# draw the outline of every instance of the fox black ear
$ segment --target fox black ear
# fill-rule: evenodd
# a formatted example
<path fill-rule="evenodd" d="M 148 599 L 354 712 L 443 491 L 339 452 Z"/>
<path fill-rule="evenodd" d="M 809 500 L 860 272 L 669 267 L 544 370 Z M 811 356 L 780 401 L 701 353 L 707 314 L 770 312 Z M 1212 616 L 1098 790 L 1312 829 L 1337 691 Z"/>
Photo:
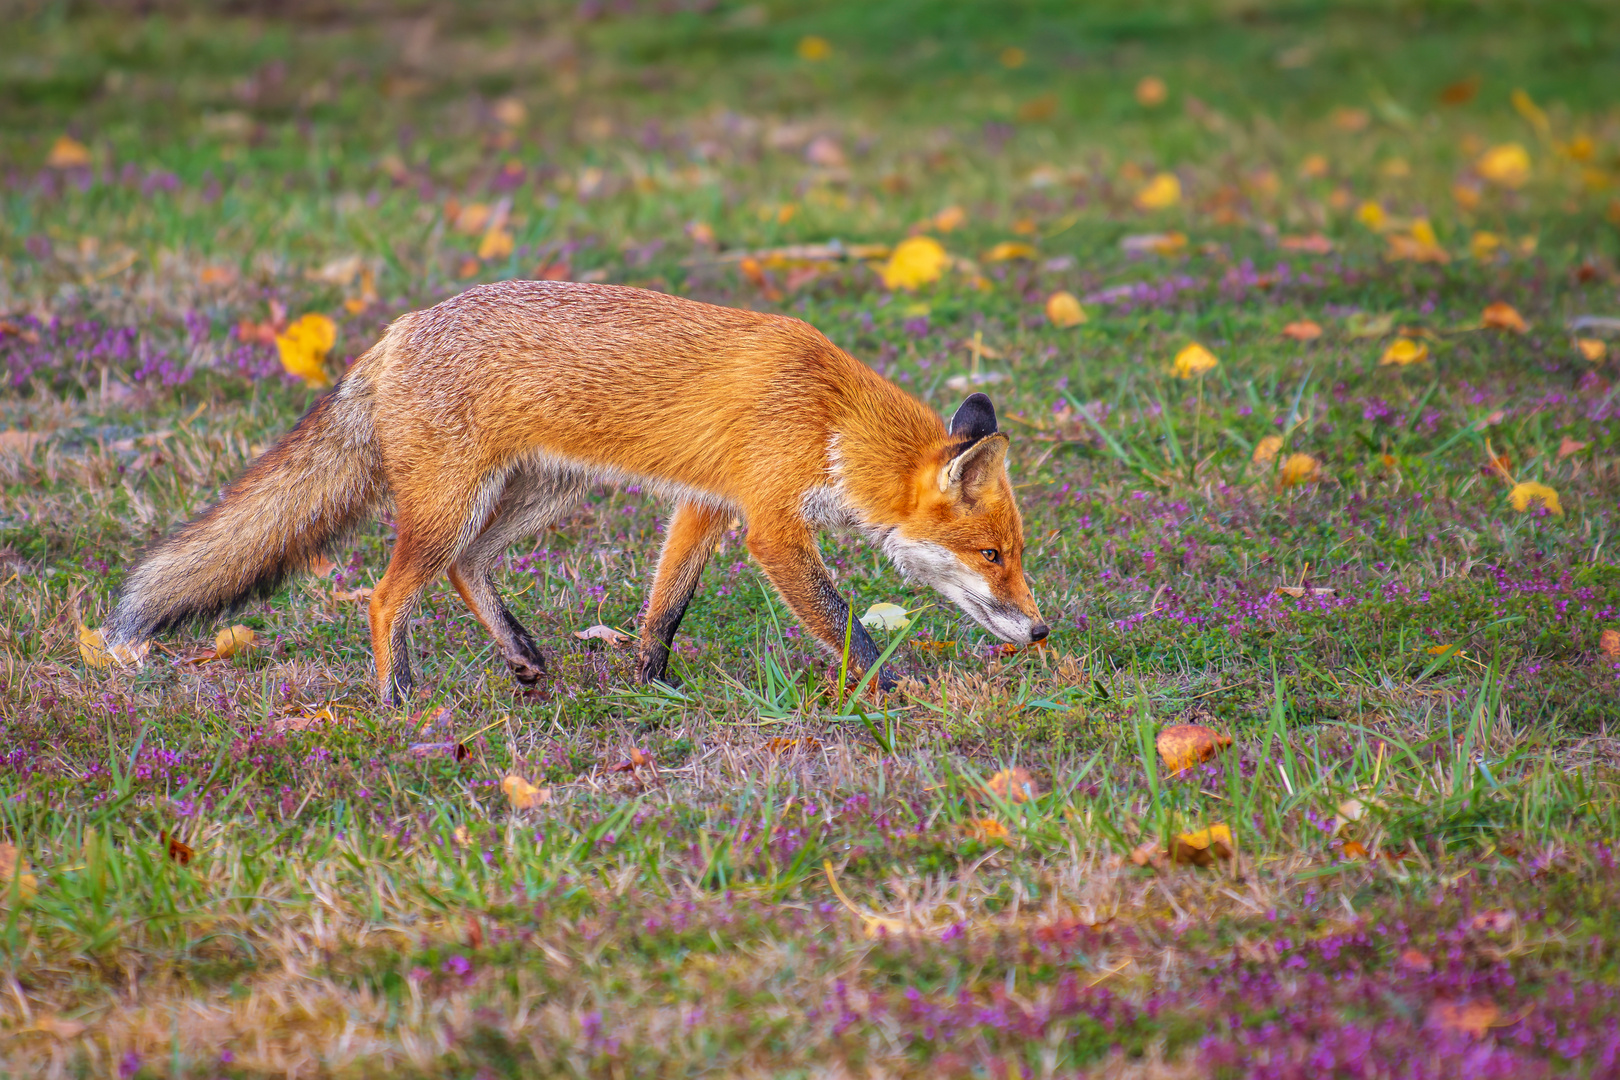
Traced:
<path fill-rule="evenodd" d="M 950 433 L 955 438 L 975 442 L 998 432 L 997 421 L 993 404 L 986 394 L 979 392 L 969 396 L 955 412 L 950 423 Z"/>

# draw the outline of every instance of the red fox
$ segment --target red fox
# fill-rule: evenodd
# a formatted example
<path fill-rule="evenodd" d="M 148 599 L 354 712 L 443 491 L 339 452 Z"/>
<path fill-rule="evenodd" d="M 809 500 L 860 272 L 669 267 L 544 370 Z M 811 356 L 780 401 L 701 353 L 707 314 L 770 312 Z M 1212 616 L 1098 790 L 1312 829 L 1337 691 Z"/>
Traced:
<path fill-rule="evenodd" d="M 358 525 L 392 495 L 398 532 L 389 566 L 370 599 L 369 618 L 378 690 L 384 703 L 403 704 L 413 682 L 407 627 L 421 592 L 443 573 L 493 638 L 519 683 L 532 684 L 546 670 L 542 653 L 497 594 L 491 568 L 511 543 L 560 519 L 595 481 L 635 482 L 676 501 L 640 629 L 636 661 L 641 682 L 667 681 L 670 644 L 710 556 L 735 516 L 746 522 L 748 549 L 795 616 L 831 654 L 842 655 L 848 633 L 851 668 L 869 672 L 880 652 L 838 591 L 815 545 L 816 526 L 851 528 L 869 537 L 909 579 L 931 585 L 1000 639 L 1027 645 L 1049 634 L 1024 577 L 1022 521 L 1006 471 L 1008 441 L 985 394 L 972 394 L 945 425 L 933 411 L 796 319 L 716 306 L 629 287 L 517 280 L 476 286 L 429 309 L 401 316 L 286 436 L 251 464 L 211 507 L 150 549 L 131 570 L 104 632 L 109 647 L 131 643 L 266 594 Z"/>

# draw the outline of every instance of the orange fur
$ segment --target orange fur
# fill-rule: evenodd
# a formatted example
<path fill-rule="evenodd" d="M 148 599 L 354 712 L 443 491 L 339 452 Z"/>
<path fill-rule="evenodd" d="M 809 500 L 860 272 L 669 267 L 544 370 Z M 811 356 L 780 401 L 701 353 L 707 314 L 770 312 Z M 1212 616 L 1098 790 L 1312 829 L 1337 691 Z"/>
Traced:
<path fill-rule="evenodd" d="M 642 628 L 640 677 L 664 678 L 669 638 L 729 517 L 747 520 L 750 550 L 801 622 L 830 650 L 841 650 L 848 613 L 815 549 L 816 524 L 851 525 L 874 539 L 909 573 L 939 586 L 999 635 L 1037 639 L 1046 632 L 1022 574 L 1022 525 L 1005 469 L 1005 435 L 950 432 L 935 413 L 795 319 L 714 306 L 632 288 L 514 280 L 477 287 L 431 308 L 402 317 L 285 439 L 252 466 L 215 507 L 155 548 L 137 568 L 109 625 L 129 641 L 188 617 L 210 613 L 279 578 L 346 529 L 387 490 L 397 503 L 398 538 L 390 563 L 371 600 L 370 619 L 380 693 L 397 698 L 411 683 L 405 628 L 421 590 L 445 572 L 523 679 L 537 678 L 544 660 L 495 595 L 489 567 L 512 540 L 553 520 L 594 480 L 633 480 L 678 500 Z M 852 659 L 870 666 L 877 649 L 861 630 Z M 351 478 L 347 486 L 308 478 L 320 469 Z"/>

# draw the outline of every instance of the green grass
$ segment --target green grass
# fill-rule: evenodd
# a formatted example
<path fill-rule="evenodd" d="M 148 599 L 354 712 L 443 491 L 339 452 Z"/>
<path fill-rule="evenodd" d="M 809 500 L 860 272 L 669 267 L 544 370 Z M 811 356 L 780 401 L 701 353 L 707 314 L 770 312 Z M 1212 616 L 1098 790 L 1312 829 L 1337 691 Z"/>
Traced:
<path fill-rule="evenodd" d="M 0 1071 L 17 1076 L 497 1075 L 1114 1076 L 1608 1075 L 1616 1048 L 1614 745 L 1620 667 L 1602 637 L 1620 629 L 1614 358 L 1582 356 L 1617 311 L 1620 206 L 1619 19 L 1600 4 L 940 4 L 330 6 L 301 18 L 247 7 L 15 5 L 0 62 L 0 625 L 0 834 L 29 864 L 0 894 Z M 729 534 L 676 641 L 680 693 L 635 687 L 628 653 L 571 632 L 636 622 L 668 509 L 640 491 L 601 488 L 564 524 L 509 553 L 503 585 L 555 672 L 525 694 L 449 588 L 432 591 L 413 629 L 422 696 L 397 714 L 371 697 L 364 606 L 332 596 L 380 576 L 392 533 L 386 516 L 345 548 L 334 578 L 306 578 L 236 615 L 259 639 L 228 663 L 175 663 L 216 626 L 162 639 L 139 670 L 93 669 L 79 659 L 78 625 L 98 625 L 138 548 L 198 510 L 314 398 L 237 325 L 314 311 L 337 320 L 334 375 L 392 318 L 476 283 L 547 269 L 800 316 L 944 413 L 978 373 L 1011 435 L 1034 590 L 1055 631 L 1047 649 L 1009 654 L 854 538 L 827 536 L 823 551 L 858 612 L 881 600 L 924 611 L 892 644 L 903 688 L 880 701 L 843 692 Z M 951 205 L 966 219 L 937 238 L 963 262 L 921 292 L 890 294 L 868 262 L 770 257 L 785 244 L 892 244 Z M 1233 751 L 1173 777 L 1153 749 L 1160 728 L 1201 722 L 1233 736 Z M 1230 827 L 1236 852 L 1203 868 L 1147 858 L 1214 822 Z M 1449 261 L 1405 262 L 1361 214 L 1372 201 L 1401 236 L 1426 219 Z M 462 209 L 503 203 L 512 252 L 479 258 L 484 229 L 457 229 Z M 1532 162 L 1517 188 L 1480 176 L 1481 154 L 1515 142 Z M 1514 509 L 1505 477 L 1555 489 L 1563 513 Z M 1161 170 L 1179 177 L 1180 203 L 1144 212 L 1133 198 Z M 1196 340 L 1221 360 L 1201 381 L 1175 378 L 1173 356 Z M 1087 323 L 1054 328 L 1043 305 L 1060 288 L 1083 298 Z M 985 785 L 1011 767 L 1032 775 L 1036 797 L 1012 803 Z M 513 810 L 501 785 L 512 774 L 550 791 L 543 806 Z M 1428 346 L 1423 364 L 1379 366 L 1398 332 Z M 89 168 L 45 164 L 60 135 L 86 146 Z M 1524 334 L 1480 326 L 1498 300 L 1523 314 Z M 1184 233 L 1170 254 L 1132 254 L 1124 239 Z M 1285 483 L 1290 454 L 1314 458 L 1313 479 Z M 1163 105 L 1136 101 L 1145 76 L 1168 84 Z M 1033 244 L 1034 258 L 990 259 L 1003 241 Z M 1324 333 L 1302 344 L 1280 331 L 1306 318 Z M 824 61 L 797 55 L 806 34 L 831 44 Z"/>

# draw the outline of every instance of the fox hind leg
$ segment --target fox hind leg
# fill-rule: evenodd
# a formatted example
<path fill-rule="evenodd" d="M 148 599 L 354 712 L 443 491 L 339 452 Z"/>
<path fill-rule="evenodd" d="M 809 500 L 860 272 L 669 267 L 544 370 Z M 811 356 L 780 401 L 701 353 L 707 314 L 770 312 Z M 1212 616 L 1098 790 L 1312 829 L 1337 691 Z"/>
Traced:
<path fill-rule="evenodd" d="M 463 480 L 448 471 L 431 479 L 416 478 L 411 488 L 437 494 L 436 502 L 401 503 L 397 519 L 397 540 L 387 569 L 370 599 L 369 619 L 380 699 L 397 707 L 407 701 L 414 681 L 408 627 L 423 590 L 446 571 L 490 519 L 503 479 Z"/>
<path fill-rule="evenodd" d="M 730 510 L 692 501 L 683 501 L 678 504 L 666 530 L 666 537 L 642 623 L 637 660 L 639 682 L 646 683 L 658 681 L 675 686 L 667 670 L 671 644 L 675 633 L 701 578 L 702 572 L 724 532 L 732 515 Z"/>
<path fill-rule="evenodd" d="M 494 563 L 516 540 L 548 526 L 568 511 L 586 490 L 585 481 L 559 470 L 517 472 L 507 483 L 494 519 L 449 568 L 449 580 L 497 645 L 517 682 L 532 686 L 546 671 L 546 661 L 530 633 L 503 603 L 496 588 L 493 573 Z"/>

